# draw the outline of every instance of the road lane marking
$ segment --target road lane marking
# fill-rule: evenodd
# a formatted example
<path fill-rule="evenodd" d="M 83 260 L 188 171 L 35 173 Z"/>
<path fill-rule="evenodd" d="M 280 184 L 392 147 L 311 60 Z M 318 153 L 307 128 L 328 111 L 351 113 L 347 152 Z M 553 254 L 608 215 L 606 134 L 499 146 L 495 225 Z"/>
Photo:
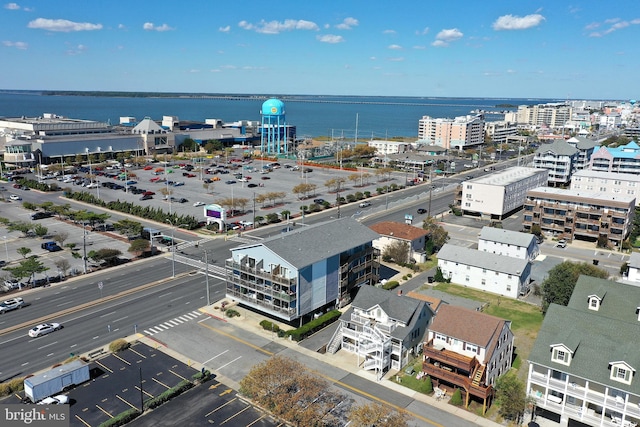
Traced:
<path fill-rule="evenodd" d="M 221 369 L 225 367 L 242 358 L 242 356 L 240 356 L 235 359 L 220 367 L 216 369 L 216 371 L 220 371 Z"/>
<path fill-rule="evenodd" d="M 113 311 L 105 314 L 98 317 L 103 318 L 109 316 L 110 316 L 116 313 L 117 312 Z"/>
<path fill-rule="evenodd" d="M 172 294 L 172 292 L 168 292 L 170 293 L 163 294 L 158 296 L 158 298 L 162 298 L 166 296 L 168 296 Z"/>
<path fill-rule="evenodd" d="M 264 414 L 262 415 L 254 421 L 246 426 L 246 427 L 250 427 L 267 417 Z"/>
<path fill-rule="evenodd" d="M 39 350 L 43 349 L 49 346 L 57 344 L 59 342 L 55 341 L 57 342 L 53 342 L 40 347 L 38 347 L 38 351 Z"/>
<path fill-rule="evenodd" d="M 229 351 L 228 349 L 224 351 L 202 363 L 204 365 L 218 357 L 228 352 Z"/>
<path fill-rule="evenodd" d="M 125 316 L 123 317 L 112 321 L 115 322 L 116 322 L 124 320 L 128 318 L 130 316 Z"/>

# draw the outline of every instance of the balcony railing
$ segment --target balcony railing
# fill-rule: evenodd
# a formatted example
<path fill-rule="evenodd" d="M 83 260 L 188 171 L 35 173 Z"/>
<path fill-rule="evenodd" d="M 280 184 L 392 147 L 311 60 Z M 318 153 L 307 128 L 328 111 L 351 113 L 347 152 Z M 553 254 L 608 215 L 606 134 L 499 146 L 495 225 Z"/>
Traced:
<path fill-rule="evenodd" d="M 435 348 L 431 339 L 423 349 L 423 354 L 425 358 L 428 358 L 465 371 L 471 373 L 478 362 L 475 358 L 471 358 L 454 352 L 449 350 Z"/>
<path fill-rule="evenodd" d="M 228 271 L 236 270 L 261 279 L 266 280 L 279 284 L 283 286 L 293 286 L 297 285 L 297 279 L 290 279 L 280 275 L 272 274 L 271 272 L 263 271 L 262 270 L 248 265 L 244 263 L 239 263 L 232 260 L 226 260 L 225 265 Z"/>
<path fill-rule="evenodd" d="M 464 388 L 468 392 L 472 395 L 485 399 L 489 397 L 492 393 L 492 387 L 481 386 L 472 384 L 472 380 L 466 375 L 462 375 L 456 374 L 445 369 L 426 362 L 423 365 L 423 372 L 430 376 Z"/>

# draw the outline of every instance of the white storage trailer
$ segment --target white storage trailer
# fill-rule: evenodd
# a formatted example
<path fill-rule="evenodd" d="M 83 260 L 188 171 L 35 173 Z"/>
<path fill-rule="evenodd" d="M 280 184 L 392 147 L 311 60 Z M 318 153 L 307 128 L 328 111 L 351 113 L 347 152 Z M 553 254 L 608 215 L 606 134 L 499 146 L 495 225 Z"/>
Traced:
<path fill-rule="evenodd" d="M 89 365 L 81 360 L 75 360 L 75 361 L 65 364 L 25 379 L 24 384 L 25 395 L 34 403 L 51 396 L 73 386 L 78 385 L 90 379 Z"/>

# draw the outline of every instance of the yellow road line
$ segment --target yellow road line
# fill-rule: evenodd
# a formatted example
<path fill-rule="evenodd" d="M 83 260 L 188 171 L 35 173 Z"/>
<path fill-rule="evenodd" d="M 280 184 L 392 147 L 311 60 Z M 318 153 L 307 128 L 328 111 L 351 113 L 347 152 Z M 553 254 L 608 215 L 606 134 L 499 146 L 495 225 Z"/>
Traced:
<path fill-rule="evenodd" d="M 101 411 L 107 415 L 111 418 L 113 418 L 113 415 L 98 405 L 95 406 Z"/>
<path fill-rule="evenodd" d="M 248 406 L 243 409 L 225 420 L 220 423 L 220 424 L 224 424 L 228 421 L 234 418 L 242 413 L 247 410 L 251 408 L 251 406 Z"/>
<path fill-rule="evenodd" d="M 221 335 L 223 335 L 234 340 L 244 344 L 248 346 L 269 356 L 273 356 L 275 353 L 265 350 L 260 347 L 241 339 L 237 337 L 210 326 L 202 323 L 198 323 L 198 325 L 205 327 Z"/>
<path fill-rule="evenodd" d="M 227 405 L 231 403 L 237 399 L 238 398 L 234 398 L 230 400 L 212 411 L 206 414 L 205 413 L 205 418 L 209 416 L 215 412 L 223 408 Z"/>
<path fill-rule="evenodd" d="M 134 409 L 138 409 L 137 407 L 130 403 L 128 401 L 116 394 L 115 396 L 123 402 L 130 406 Z"/>
<path fill-rule="evenodd" d="M 75 417 L 86 426 L 89 427 L 91 427 L 90 424 L 89 424 L 86 422 L 76 414 Z"/>
<path fill-rule="evenodd" d="M 160 384 L 168 389 L 172 388 L 171 387 L 165 384 L 154 378 L 152 378 L 152 380 L 159 384 Z"/>

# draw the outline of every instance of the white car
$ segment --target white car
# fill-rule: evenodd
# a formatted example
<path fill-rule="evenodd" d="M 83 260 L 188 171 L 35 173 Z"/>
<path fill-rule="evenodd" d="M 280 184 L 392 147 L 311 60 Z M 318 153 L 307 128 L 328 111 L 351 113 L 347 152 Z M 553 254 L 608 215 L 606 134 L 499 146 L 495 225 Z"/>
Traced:
<path fill-rule="evenodd" d="M 253 226 L 253 222 L 249 221 L 240 221 L 240 225 L 242 225 L 244 227 L 251 227 Z"/>
<path fill-rule="evenodd" d="M 58 323 L 44 323 L 46 324 L 41 324 L 29 330 L 28 335 L 33 338 L 48 334 L 55 331 L 62 329 L 62 325 Z"/>
<path fill-rule="evenodd" d="M 6 312 L 21 308 L 26 305 L 23 299 L 19 297 L 18 297 L 4 301 L 0 303 L 0 314 L 4 314 Z"/>
<path fill-rule="evenodd" d="M 21 200 L 21 197 L 17 195 L 13 194 L 11 194 L 9 198 L 11 199 L 9 200 L 17 201 Z"/>
<path fill-rule="evenodd" d="M 91 183 L 87 185 L 86 184 L 86 188 L 95 188 L 99 187 L 99 184 L 96 182 L 92 182 L 94 183 Z"/>
<path fill-rule="evenodd" d="M 38 404 L 49 405 L 54 404 L 52 405 L 61 404 L 68 404 L 69 402 L 69 397 L 66 395 L 55 395 L 57 396 L 48 397 L 39 402 L 38 403 Z"/>
<path fill-rule="evenodd" d="M 371 203 L 367 201 L 364 201 L 360 203 L 359 206 L 360 207 L 362 208 L 371 206 Z"/>
<path fill-rule="evenodd" d="M 196 202 L 192 205 L 195 207 L 197 207 L 205 205 L 205 203 L 203 202 L 197 201 L 199 202 Z"/>

